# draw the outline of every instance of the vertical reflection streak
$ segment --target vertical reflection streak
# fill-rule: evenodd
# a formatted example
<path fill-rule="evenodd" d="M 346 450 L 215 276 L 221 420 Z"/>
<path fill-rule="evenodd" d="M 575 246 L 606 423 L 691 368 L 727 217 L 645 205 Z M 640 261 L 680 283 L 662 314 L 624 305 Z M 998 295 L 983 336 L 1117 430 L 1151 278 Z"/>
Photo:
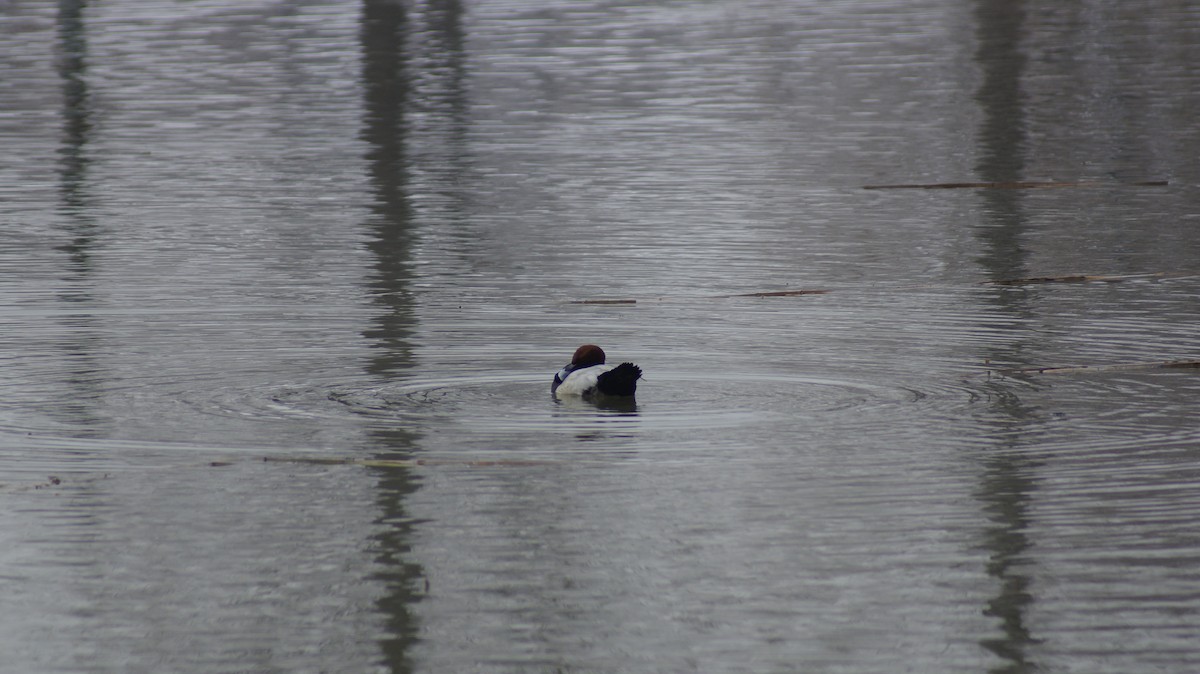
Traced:
<path fill-rule="evenodd" d="M 990 554 L 985 572 L 999 583 L 997 594 L 986 603 L 984 614 L 999 620 L 1000 636 L 982 639 L 980 645 L 1004 661 L 991 670 L 997 674 L 1018 674 L 1036 669 L 1026 650 L 1036 641 L 1025 623 L 1025 615 L 1033 597 L 1026 561 L 1031 545 L 1027 532 L 1030 524 L 1029 510 L 1035 488 L 1034 463 L 1017 448 L 1023 429 L 1037 414 L 1008 395 L 996 395 L 989 426 L 998 438 L 992 454 L 984 459 L 977 494 L 989 523 L 982 533 L 982 547 Z M 983 77 L 975 98 L 983 113 L 976 170 L 982 182 L 1007 182 L 1023 180 L 1027 139 L 1021 85 L 1026 62 L 1020 43 L 1026 14 L 1021 0 L 979 0 L 976 6 L 977 42 L 976 60 Z M 1027 276 L 1028 254 L 1022 243 L 1025 227 L 1021 190 L 982 190 L 983 216 L 977 233 L 984 247 L 978 262 L 992 280 Z M 1027 296 L 1021 290 L 997 288 L 995 300 L 1001 312 L 1028 320 Z M 1015 334 L 1013 343 L 991 355 L 998 360 L 1021 360 L 1023 337 Z"/>
<path fill-rule="evenodd" d="M 368 366 L 369 373 L 389 377 L 397 375 L 411 367 L 409 340 L 413 323 L 410 261 L 415 238 L 407 191 L 409 179 L 406 145 L 406 109 L 409 103 L 411 86 L 407 52 L 408 16 L 403 4 L 386 0 L 365 0 L 361 28 L 365 118 L 362 136 L 368 147 L 366 158 L 375 199 L 367 228 L 370 235 L 368 246 L 375 259 L 375 275 L 370 287 L 373 298 L 381 310 L 376 326 L 363 334 L 378 350 Z"/>
<path fill-rule="evenodd" d="M 463 128 L 461 6 L 456 0 L 435 0 L 425 3 L 396 0 L 364 0 L 360 33 L 363 57 L 364 118 L 362 136 L 367 148 L 365 159 L 375 200 L 365 228 L 369 236 L 367 247 L 374 257 L 374 275 L 367 288 L 380 311 L 373 326 L 362 333 L 375 352 L 365 367 L 369 374 L 391 380 L 403 376 L 414 367 L 411 339 L 416 322 L 412 260 L 418 236 L 417 218 L 410 199 L 417 161 L 410 146 L 419 134 L 422 141 L 446 142 L 449 165 L 464 152 L 456 137 L 436 138 L 436 130 L 448 123 L 452 132 Z M 406 468 L 377 469 L 381 533 L 376 537 L 381 571 L 376 576 L 388 590 L 376 604 L 387 621 L 387 636 L 379 642 L 385 662 L 392 672 L 411 672 L 414 668 L 411 651 L 418 638 L 418 622 L 414 607 L 424 594 L 418 588 L 424 576 L 423 567 L 407 560 L 416 523 L 406 510 L 405 500 L 420 487 L 416 476 Z M 419 432 L 397 423 L 375 427 L 372 446 L 382 458 L 406 458 L 415 453 Z M 409 112 L 416 109 L 446 122 L 429 130 L 414 122 Z"/>
<path fill-rule="evenodd" d="M 371 374 L 387 378 L 399 377 L 413 366 L 409 341 L 415 320 L 411 292 L 410 260 L 415 236 L 407 196 L 406 125 L 405 112 L 411 95 L 407 55 L 408 16 L 404 5 L 386 0 L 364 0 L 360 34 L 363 62 L 364 119 L 362 137 L 367 147 L 365 159 L 374 196 L 371 216 L 365 227 L 370 237 L 367 246 L 374 258 L 374 276 L 367 288 L 379 309 L 374 325 L 362 334 L 375 350 L 365 369 Z M 418 626 L 414 606 L 420 598 L 415 588 L 424 571 L 406 559 L 412 527 L 404 502 L 420 486 L 408 468 L 389 468 L 377 471 L 380 533 L 374 538 L 378 549 L 376 577 L 387 589 L 376 605 L 386 620 L 386 635 L 379 641 L 383 659 L 391 672 L 404 673 L 414 671 L 410 651 L 417 639 Z M 373 433 L 373 447 L 384 447 L 383 458 L 404 458 L 412 454 L 416 435 L 398 424 L 393 428 L 378 428 Z"/>
<path fill-rule="evenodd" d="M 87 48 L 83 15 L 86 4 L 85 0 L 61 0 L 59 4 L 58 22 L 59 56 L 58 72 L 62 81 L 63 101 L 62 111 L 63 123 L 63 142 L 59 151 L 61 186 L 65 212 L 76 221 L 73 240 L 61 249 L 69 253 L 76 269 L 86 268 L 89 258 L 88 247 L 92 238 L 92 223 L 84 211 L 88 201 L 85 190 L 87 165 L 86 148 L 92 130 L 90 93 L 85 79 Z"/>
<path fill-rule="evenodd" d="M 983 80 L 975 97 L 984 114 L 979 139 L 980 151 L 976 169 L 980 180 L 986 182 L 1015 182 L 1024 179 L 1026 131 L 1020 79 L 1027 61 L 1021 51 L 1020 38 L 1024 20 L 1023 3 L 1018 0 L 980 0 L 976 11 L 978 47 L 975 58 L 981 69 Z M 986 247 L 979 261 L 993 280 L 1025 277 L 1028 255 L 1021 242 L 1024 226 L 1024 215 L 1021 209 L 1022 190 L 991 189 L 981 191 L 986 219 L 979 233 Z"/>
<path fill-rule="evenodd" d="M 66 241 L 55 248 L 67 256 L 66 273 L 57 299 L 74 307 L 65 320 L 61 362 L 65 364 L 64 380 L 71 388 L 54 407 L 54 413 L 80 428 L 79 434 L 88 437 L 103 436 L 103 420 L 96 412 L 92 402 L 100 397 L 100 369 L 94 358 L 96 317 L 85 308 L 95 303 L 90 289 L 97 225 L 90 210 L 92 206 L 88 190 L 88 146 L 93 130 L 91 97 L 86 80 L 87 48 L 85 19 L 86 0 L 59 0 L 57 17 L 58 59 L 57 71 L 62 83 L 62 138 L 59 150 L 59 186 Z"/>

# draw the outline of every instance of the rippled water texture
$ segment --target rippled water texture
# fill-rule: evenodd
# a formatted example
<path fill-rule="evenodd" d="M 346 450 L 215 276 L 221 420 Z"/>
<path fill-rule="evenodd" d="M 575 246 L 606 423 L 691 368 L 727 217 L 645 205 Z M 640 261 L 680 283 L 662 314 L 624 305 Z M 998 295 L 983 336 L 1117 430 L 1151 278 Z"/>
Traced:
<path fill-rule="evenodd" d="M 1158 364 L 1200 360 L 1200 124 L 1200 13 L 1186 3 L 861 2 L 249 1 L 14 1 L 0 7 L 0 664 L 2 672 L 1200 672 L 1200 369 Z M 645 370 L 635 401 L 599 403 L 551 398 L 550 377 L 587 341 Z"/>

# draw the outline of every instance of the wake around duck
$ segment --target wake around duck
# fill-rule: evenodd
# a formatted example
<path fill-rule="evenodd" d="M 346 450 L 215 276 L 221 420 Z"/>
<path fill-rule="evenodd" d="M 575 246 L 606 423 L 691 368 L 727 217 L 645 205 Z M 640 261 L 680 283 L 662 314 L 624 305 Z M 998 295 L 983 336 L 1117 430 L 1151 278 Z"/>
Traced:
<path fill-rule="evenodd" d="M 605 364 L 606 355 L 600 347 L 592 344 L 585 344 L 576 350 L 569 364 L 556 374 L 550 391 L 557 397 L 577 396 L 588 398 L 607 396 L 618 397 L 629 397 L 635 394 L 638 379 L 642 377 L 642 371 L 637 365 L 627 362 L 614 366 Z"/>

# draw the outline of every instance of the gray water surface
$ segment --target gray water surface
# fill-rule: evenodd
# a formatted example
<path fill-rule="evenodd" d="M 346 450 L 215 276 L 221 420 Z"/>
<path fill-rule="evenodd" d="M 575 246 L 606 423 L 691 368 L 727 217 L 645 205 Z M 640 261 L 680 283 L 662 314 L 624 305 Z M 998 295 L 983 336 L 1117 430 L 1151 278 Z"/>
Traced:
<path fill-rule="evenodd" d="M 1175 2 L 1035 6 L 1019 2 L 489 2 L 60 1 L 4 4 L 0 30 L 0 672 L 1193 672 L 1200 668 L 1200 370 L 1113 366 L 1200 359 L 1200 125 L 1200 10 Z M 552 399 L 549 379 L 587 341 L 646 371 L 635 402 L 611 405 Z M 863 189 L 878 184 L 1065 182 L 1056 188 Z"/>

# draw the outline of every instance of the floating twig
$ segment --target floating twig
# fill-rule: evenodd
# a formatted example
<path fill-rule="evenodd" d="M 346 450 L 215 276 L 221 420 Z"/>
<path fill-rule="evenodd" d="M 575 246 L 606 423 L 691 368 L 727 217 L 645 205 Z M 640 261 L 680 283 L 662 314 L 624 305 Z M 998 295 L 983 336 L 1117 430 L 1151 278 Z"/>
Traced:
<path fill-rule="evenodd" d="M 263 462 L 303 463 L 317 465 L 353 465 L 377 468 L 408 468 L 443 465 L 478 467 L 507 466 L 536 466 L 553 465 L 559 462 L 549 461 L 502 459 L 486 459 L 482 460 L 464 459 L 374 459 L 319 457 L 293 457 L 263 456 Z"/>
<path fill-rule="evenodd" d="M 824 294 L 831 291 L 827 289 L 799 289 L 797 290 L 769 291 L 701 296 L 694 299 L 718 299 L 787 297 Z M 570 304 L 603 305 L 621 305 L 636 304 L 640 300 L 632 299 L 587 299 L 583 300 L 571 300 Z M 665 297 L 651 298 L 656 301 L 663 301 L 671 298 Z"/>
<path fill-rule="evenodd" d="M 1084 274 L 1006 279 L 982 282 L 981 285 L 994 285 L 1005 286 L 1028 285 L 1056 283 L 1112 282 L 1118 282 L 1132 280 L 1159 278 L 1168 276 L 1164 273 L 1154 273 L 1152 274 L 1105 275 L 1082 275 Z"/>
<path fill-rule="evenodd" d="M 1190 272 L 1158 272 L 1152 273 L 1109 275 L 1103 274 L 1073 274 L 980 281 L 978 285 L 995 286 L 1015 286 L 1060 283 L 1076 283 L 1099 282 L 1112 283 L 1125 281 L 1192 277 L 1198 275 Z M 612 298 L 570 300 L 570 304 L 599 305 L 627 305 L 653 301 L 658 302 L 674 300 L 701 300 L 751 298 L 776 298 L 826 294 L 834 291 L 830 289 L 810 288 L 803 289 L 772 291 L 762 291 L 730 294 L 695 296 L 662 296 L 639 299 L 627 298 L 616 299 Z M 891 288 L 891 292 L 902 292 L 929 288 L 929 285 L 913 285 Z"/>
<path fill-rule="evenodd" d="M 757 292 L 715 296 L 717 298 L 731 298 L 750 297 L 754 298 L 787 297 L 809 295 L 824 294 L 830 292 L 828 289 L 800 289 L 802 290 L 776 291 Z"/>
<path fill-rule="evenodd" d="M 1165 180 L 1152 180 L 1127 183 L 1117 183 L 1101 181 L 1009 181 L 987 182 L 962 182 L 864 185 L 863 189 L 877 190 L 882 189 L 1043 189 L 1115 186 L 1150 187 L 1168 186 L 1169 182 Z"/>
<path fill-rule="evenodd" d="M 637 299 L 589 299 L 587 300 L 572 300 L 571 304 L 595 304 L 599 305 L 618 304 L 637 304 Z"/>
<path fill-rule="evenodd" d="M 1177 360 L 1173 361 L 1163 361 L 1102 365 L 1060 366 L 1033 368 L 1022 368 L 999 370 L 997 372 L 1004 375 L 1029 374 L 1079 374 L 1094 373 L 1151 371 L 1165 369 L 1200 369 L 1200 360 Z"/>

